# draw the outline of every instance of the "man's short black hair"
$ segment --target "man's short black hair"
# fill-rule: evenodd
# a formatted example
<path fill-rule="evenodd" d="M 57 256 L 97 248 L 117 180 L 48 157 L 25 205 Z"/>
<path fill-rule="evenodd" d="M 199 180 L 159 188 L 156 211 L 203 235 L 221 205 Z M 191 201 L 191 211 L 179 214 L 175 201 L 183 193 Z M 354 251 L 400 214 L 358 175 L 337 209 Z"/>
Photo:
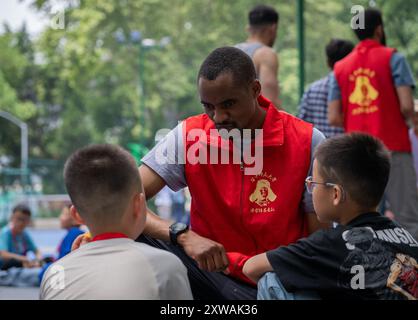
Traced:
<path fill-rule="evenodd" d="M 371 8 L 369 8 L 364 11 L 364 27 L 363 29 L 359 27 L 356 29 L 354 29 L 354 31 L 360 41 L 370 38 L 372 38 L 377 27 L 381 25 L 383 25 L 383 21 L 382 14 L 379 10 Z"/>
<path fill-rule="evenodd" d="M 13 214 L 17 212 L 20 212 L 26 215 L 31 216 L 31 211 L 29 207 L 25 204 L 21 203 L 15 206 L 12 211 Z"/>
<path fill-rule="evenodd" d="M 330 68 L 333 68 L 336 62 L 342 59 L 348 55 L 354 49 L 354 45 L 351 41 L 339 39 L 331 39 L 329 43 L 327 45 L 325 50 Z"/>
<path fill-rule="evenodd" d="M 258 27 L 268 25 L 277 24 L 279 20 L 279 13 L 272 7 L 265 5 L 257 5 L 250 11 L 248 15 L 249 25 L 252 27 Z"/>
<path fill-rule="evenodd" d="M 119 223 L 121 218 L 130 202 L 132 195 L 136 192 L 141 192 L 142 188 L 138 170 L 134 159 L 127 151 L 118 146 L 107 144 L 93 145 L 78 150 L 70 156 L 65 165 L 64 170 L 64 179 L 67 190 L 72 202 L 81 216 L 88 224 L 90 223 L 96 226 L 107 226 Z"/>
<path fill-rule="evenodd" d="M 376 138 L 366 134 L 358 133 L 353 133 L 345 135 L 340 135 L 329 139 L 319 145 L 315 153 L 315 157 L 318 163 L 319 171 L 322 176 L 328 182 L 339 184 L 343 186 L 343 188 L 358 205 L 364 208 L 371 208 L 378 205 L 384 193 L 389 178 L 390 166 L 390 156 L 388 151 L 381 141 Z"/>
<path fill-rule="evenodd" d="M 201 65 L 198 75 L 198 79 L 203 78 L 209 80 L 215 80 L 220 75 L 226 73 L 231 73 L 236 84 L 249 84 L 256 79 L 256 71 L 252 59 L 243 51 L 234 47 L 220 47 L 211 52 Z"/>

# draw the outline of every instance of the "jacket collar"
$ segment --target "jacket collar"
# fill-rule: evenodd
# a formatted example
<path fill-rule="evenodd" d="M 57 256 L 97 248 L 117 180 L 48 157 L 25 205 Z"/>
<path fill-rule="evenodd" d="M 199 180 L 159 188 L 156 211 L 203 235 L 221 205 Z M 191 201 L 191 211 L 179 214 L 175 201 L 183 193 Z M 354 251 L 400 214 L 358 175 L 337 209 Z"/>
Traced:
<path fill-rule="evenodd" d="M 383 45 L 377 41 L 372 39 L 366 39 L 360 42 L 359 42 L 355 49 L 361 53 L 363 53 L 369 50 L 370 49 L 378 47 L 382 47 Z"/>

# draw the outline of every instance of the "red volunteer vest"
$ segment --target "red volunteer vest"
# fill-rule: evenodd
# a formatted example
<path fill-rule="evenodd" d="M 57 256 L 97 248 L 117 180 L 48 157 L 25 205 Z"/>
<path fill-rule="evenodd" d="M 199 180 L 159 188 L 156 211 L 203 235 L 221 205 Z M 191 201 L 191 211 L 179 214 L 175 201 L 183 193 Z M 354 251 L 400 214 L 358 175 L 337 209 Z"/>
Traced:
<path fill-rule="evenodd" d="M 312 125 L 302 121 L 284 112 L 279 112 L 266 98 L 260 97 L 258 102 L 267 111 L 263 129 L 263 144 L 259 146 L 263 153 L 263 164 L 261 173 L 257 175 L 245 175 L 243 170 L 247 165 L 242 166 L 238 163 L 222 164 L 190 164 L 190 158 L 186 157 L 185 174 L 192 198 L 191 209 L 191 228 L 200 235 L 221 243 L 228 252 L 237 252 L 250 256 L 292 243 L 307 235 L 305 219 L 305 215 L 300 207 L 304 189 L 304 182 L 310 167 L 311 157 Z M 202 148 L 194 154 L 198 154 L 205 149 L 208 155 L 211 148 L 217 148 L 220 154 L 219 139 L 209 138 L 210 129 L 215 129 L 214 124 L 205 113 L 186 119 L 183 126 L 183 136 L 186 156 L 191 148 L 196 149 L 196 143 L 201 143 Z M 203 129 L 203 142 L 188 141 L 187 136 L 194 129 Z M 232 160 L 233 143 L 223 140 L 226 144 Z M 255 147 L 253 140 L 252 145 L 253 152 Z"/>
<path fill-rule="evenodd" d="M 344 125 L 346 132 L 365 132 L 382 140 L 389 150 L 401 152 L 411 152 L 411 147 L 408 136 L 408 128 L 400 110 L 400 106 L 392 76 L 390 63 L 391 57 L 395 49 L 388 48 L 373 40 L 364 40 L 358 44 L 351 54 L 335 64 L 334 71 L 341 90 L 344 119 Z"/>

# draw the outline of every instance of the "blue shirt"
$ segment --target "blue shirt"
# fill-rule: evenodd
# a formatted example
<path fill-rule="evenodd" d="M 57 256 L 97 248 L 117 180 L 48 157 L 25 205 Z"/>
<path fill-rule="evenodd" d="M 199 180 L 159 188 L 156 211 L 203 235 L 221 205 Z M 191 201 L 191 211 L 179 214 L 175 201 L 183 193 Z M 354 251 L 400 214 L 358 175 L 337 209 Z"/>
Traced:
<path fill-rule="evenodd" d="M 311 123 L 328 138 L 332 137 L 338 134 L 342 134 L 344 132 L 343 128 L 331 126 L 328 121 L 327 98 L 328 98 L 329 82 L 331 74 L 317 81 L 310 85 L 303 95 L 299 109 L 299 118 L 307 122 Z"/>
<path fill-rule="evenodd" d="M 74 241 L 79 235 L 84 234 L 84 231 L 80 230 L 80 228 L 78 227 L 73 227 L 68 230 L 68 231 L 66 235 L 63 239 L 59 247 L 58 254 L 58 259 L 60 259 L 66 255 L 71 252 L 71 248 Z"/>
<path fill-rule="evenodd" d="M 391 66 L 392 76 L 394 83 L 395 87 L 404 86 L 410 86 L 414 89 L 416 86 L 414 78 L 410 67 L 406 59 L 402 54 L 398 52 L 394 52 L 391 58 L 390 64 Z M 330 79 L 329 87 L 328 102 L 336 100 L 341 100 L 341 91 L 335 76 L 333 72 Z"/>
<path fill-rule="evenodd" d="M 5 226 L 0 232 L 0 251 L 5 251 L 16 254 L 21 255 L 26 255 L 29 251 L 36 252 L 37 248 L 28 232 L 24 230 L 22 234 L 17 235 L 13 236 L 11 230 L 9 226 Z"/>

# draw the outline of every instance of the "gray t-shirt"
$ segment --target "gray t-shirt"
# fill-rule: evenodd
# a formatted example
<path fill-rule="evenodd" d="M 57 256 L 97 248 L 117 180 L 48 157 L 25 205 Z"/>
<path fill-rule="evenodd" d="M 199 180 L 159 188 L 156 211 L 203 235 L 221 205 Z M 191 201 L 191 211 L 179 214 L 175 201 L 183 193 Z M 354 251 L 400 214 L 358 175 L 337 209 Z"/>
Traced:
<path fill-rule="evenodd" d="M 130 239 L 118 238 L 91 242 L 70 253 L 50 266 L 45 273 L 41 286 L 40 299 L 45 300 L 139 300 L 188 300 L 193 299 L 187 275 L 187 270 L 178 257 L 173 254 Z"/>
<path fill-rule="evenodd" d="M 187 185 L 185 174 L 183 152 L 178 152 L 183 150 L 183 123 L 181 122 L 160 141 L 156 145 L 142 160 L 142 163 L 146 165 L 159 175 L 173 191 L 177 191 L 188 186 Z M 313 154 L 315 149 L 321 142 L 325 140 L 325 137 L 318 129 L 314 128 L 313 131 L 311 149 L 311 165 L 309 171 L 308 176 L 312 175 Z M 302 204 L 305 212 L 309 213 L 314 211 L 312 200 L 312 196 L 305 190 Z M 168 161 L 162 161 L 162 156 Z"/>
<path fill-rule="evenodd" d="M 246 53 L 246 54 L 252 58 L 257 50 L 265 46 L 264 44 L 257 42 L 243 42 L 245 43 L 240 43 L 235 45 L 235 47 L 240 49 Z"/>

